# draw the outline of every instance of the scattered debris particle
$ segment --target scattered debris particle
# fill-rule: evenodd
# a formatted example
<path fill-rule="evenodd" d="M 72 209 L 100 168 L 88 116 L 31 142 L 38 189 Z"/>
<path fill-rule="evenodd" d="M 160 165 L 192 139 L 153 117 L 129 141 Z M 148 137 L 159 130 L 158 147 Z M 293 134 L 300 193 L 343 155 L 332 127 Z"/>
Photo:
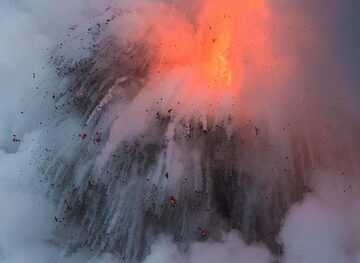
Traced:
<path fill-rule="evenodd" d="M 98 132 L 97 133 L 96 131 L 95 136 L 93 139 L 93 143 L 96 144 L 100 143 L 101 141 L 101 136 L 102 134 Z"/>
<path fill-rule="evenodd" d="M 88 182 L 88 188 L 89 190 L 93 189 L 93 188 L 95 184 L 96 183 L 90 180 Z"/>
<path fill-rule="evenodd" d="M 65 203 L 67 207 L 67 210 L 71 210 L 72 209 L 71 204 L 70 206 L 66 199 L 65 198 Z M 63 219 L 64 219 L 64 218 L 63 217 Z"/>
<path fill-rule="evenodd" d="M 85 93 L 81 90 L 77 92 L 77 97 L 80 98 L 84 98 L 85 97 Z"/>
<path fill-rule="evenodd" d="M 169 200 L 170 204 L 173 206 L 175 206 L 177 201 L 175 197 L 173 196 L 171 196 Z"/>
<path fill-rule="evenodd" d="M 13 135 L 12 141 L 15 143 L 17 143 L 21 141 L 22 140 L 18 139 L 16 135 Z"/>
<path fill-rule="evenodd" d="M 206 229 L 202 229 L 200 232 L 200 237 L 203 239 L 207 238 L 208 234 L 208 233 Z"/>

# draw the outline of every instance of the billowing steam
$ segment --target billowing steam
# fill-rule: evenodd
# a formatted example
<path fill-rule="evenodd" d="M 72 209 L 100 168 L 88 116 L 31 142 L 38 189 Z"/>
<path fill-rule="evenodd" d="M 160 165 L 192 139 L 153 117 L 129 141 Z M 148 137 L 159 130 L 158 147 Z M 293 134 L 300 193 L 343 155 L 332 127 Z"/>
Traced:
<path fill-rule="evenodd" d="M 360 112 L 358 83 L 355 44 L 360 40 L 348 32 L 360 22 L 353 13 L 359 5 L 347 0 L 340 4 L 258 0 L 171 0 L 53 1 L 37 0 L 15 1 L 5 0 L 0 5 L 0 78 L 1 82 L 0 113 L 0 262 L 138 262 L 151 263 L 174 262 L 284 262 L 289 263 L 312 262 L 360 262 L 359 186 Z"/>

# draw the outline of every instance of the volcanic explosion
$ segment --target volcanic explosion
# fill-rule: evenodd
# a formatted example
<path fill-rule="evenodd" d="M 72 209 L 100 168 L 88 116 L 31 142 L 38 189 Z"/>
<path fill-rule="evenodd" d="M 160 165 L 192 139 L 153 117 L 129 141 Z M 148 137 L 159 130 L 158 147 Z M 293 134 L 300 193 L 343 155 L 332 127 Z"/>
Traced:
<path fill-rule="evenodd" d="M 13 109 L 9 114 L 2 114 L 0 161 L 5 168 L 0 168 L 0 207 L 3 214 L 0 218 L 0 262 L 139 262 L 151 263 L 174 262 L 287 262 L 360 262 L 359 186 L 360 137 L 358 76 L 351 61 L 333 51 L 351 49 L 355 40 L 345 34 L 342 43 L 335 42 L 350 19 L 353 24 L 360 20 L 349 15 L 357 5 L 348 0 L 341 4 L 309 4 L 290 1 L 246 0 L 136 0 L 90 1 L 86 4 L 69 0 L 53 4 L 38 0 L 28 0 L 21 4 L 6 0 L 3 9 L 5 34 L 0 40 L 13 41 L 16 45 L 0 45 L 0 70 L 0 77 L 5 87 L 3 105 Z M 33 41 L 25 48 L 24 39 L 30 34 Z M 321 15 L 314 15 L 321 8 L 325 9 Z"/>

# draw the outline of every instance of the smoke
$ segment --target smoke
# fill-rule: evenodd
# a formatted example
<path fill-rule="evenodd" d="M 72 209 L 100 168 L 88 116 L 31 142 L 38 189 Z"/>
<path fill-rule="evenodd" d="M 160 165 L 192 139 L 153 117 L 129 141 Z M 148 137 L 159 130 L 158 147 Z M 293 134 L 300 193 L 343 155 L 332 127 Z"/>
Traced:
<path fill-rule="evenodd" d="M 152 253 L 145 259 L 144 263 L 159 263 L 172 261 L 173 262 L 217 262 L 221 261 L 228 262 L 239 262 L 239 261 L 264 263 L 272 261 L 272 256 L 263 246 L 257 245 L 247 246 L 240 237 L 239 233 L 231 232 L 222 237 L 221 242 L 198 242 L 191 244 L 188 254 L 181 253 L 177 246 L 168 238 L 162 237 L 152 245 Z"/>
<path fill-rule="evenodd" d="M 51 3 L 47 1 L 6 1 L 0 3 L 0 75 L 1 85 L 0 108 L 0 210 L 0 262 L 77 262 L 86 260 L 86 254 L 79 254 L 68 258 L 64 252 L 64 246 L 59 243 L 53 233 L 56 227 L 54 217 L 56 210 L 54 203 L 45 196 L 47 189 L 42 183 L 40 167 L 49 160 L 41 153 L 43 136 L 50 131 L 49 123 L 53 112 L 53 104 L 47 99 L 54 93 L 58 92 L 59 81 L 53 68 L 49 67 L 48 62 L 53 48 L 62 39 L 66 37 L 67 28 L 76 23 L 89 19 L 89 10 L 84 10 L 84 4 L 60 1 Z M 110 262 L 110 257 L 106 255 L 102 257 L 92 259 L 88 262 Z M 87 13 L 82 16 L 81 12 Z"/>
<path fill-rule="evenodd" d="M 352 51 L 342 51 L 360 41 L 342 30 L 360 21 L 347 16 L 356 4 L 346 1 L 342 4 L 254 1 L 68 1 L 3 1 L 0 5 L 0 78 L 1 82 L 0 113 L 0 262 L 240 262 L 356 262 L 360 261 L 359 205 L 355 202 L 359 197 L 359 94 Z"/>
<path fill-rule="evenodd" d="M 309 196 L 302 203 L 292 207 L 282 229 L 281 236 L 285 245 L 284 249 L 285 253 L 284 258 L 284 262 L 327 262 L 331 261 L 340 262 L 359 262 L 359 225 L 356 219 L 358 216 L 359 206 L 354 202 L 356 187 L 354 190 L 349 186 L 343 186 L 344 190 L 337 194 L 333 189 L 330 201 L 328 195 L 317 194 Z"/>
<path fill-rule="evenodd" d="M 41 240 L 49 237 L 52 227 L 49 215 L 55 210 L 52 204 L 44 199 L 33 183 L 36 179 L 34 178 L 35 173 L 33 167 L 28 165 L 28 160 L 31 155 L 31 148 L 35 145 L 31 141 L 39 132 L 35 132 L 40 115 L 32 118 L 22 116 L 25 112 L 25 106 L 29 103 L 28 96 L 30 90 L 34 90 L 37 83 L 32 76 L 35 71 L 47 74 L 40 70 L 47 56 L 41 50 L 42 45 L 46 46 L 48 42 L 34 22 L 34 17 L 25 12 L 22 12 L 9 2 L 3 0 L 0 10 L 1 22 L 0 29 L 2 33 L 0 37 L 1 48 L 0 59 L 0 78 L 2 83 L 1 88 L 2 95 L 0 99 L 1 110 L 0 116 L 1 152 L 0 157 L 1 167 L 0 177 L 1 191 L 1 214 L 0 218 L 1 226 L 0 256 L 1 262 L 24 262 L 29 259 L 36 261 L 41 259 L 43 255 L 45 261 L 51 257 L 52 247 Z M 16 135 L 16 141 L 21 139 L 21 143 L 12 143 L 13 135 Z M 25 40 L 28 45 L 23 45 Z"/>

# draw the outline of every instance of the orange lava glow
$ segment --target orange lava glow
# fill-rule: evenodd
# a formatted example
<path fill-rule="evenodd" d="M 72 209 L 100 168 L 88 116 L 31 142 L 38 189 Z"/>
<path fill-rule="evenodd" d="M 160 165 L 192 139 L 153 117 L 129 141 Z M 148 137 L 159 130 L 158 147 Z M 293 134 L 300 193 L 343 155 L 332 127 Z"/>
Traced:
<path fill-rule="evenodd" d="M 204 18 L 201 18 L 201 21 L 208 21 L 209 25 L 206 27 L 203 23 L 202 25 L 200 37 L 202 38 L 200 46 L 202 50 L 202 59 L 205 75 L 207 75 L 207 79 L 212 80 L 222 86 L 230 86 L 233 81 L 234 74 L 239 74 L 240 72 L 238 68 L 234 68 L 231 57 L 232 47 L 232 43 L 234 36 L 234 22 L 228 10 L 221 12 L 219 10 L 215 10 L 209 13 L 204 13 Z M 218 13 L 224 13 L 223 17 L 216 14 Z M 209 15 L 211 17 L 205 17 Z"/>
<path fill-rule="evenodd" d="M 257 58 L 256 49 L 266 48 L 266 43 L 262 43 L 264 39 L 259 35 L 266 32 L 266 28 L 264 28 L 264 23 L 269 17 L 270 13 L 266 5 L 264 0 L 247 0 L 243 1 L 233 0 L 225 1 L 208 1 L 204 9 L 198 18 L 200 27 L 199 28 L 198 35 L 201 40 L 199 46 L 202 50 L 202 56 L 201 60 L 205 67 L 205 74 L 207 79 L 212 81 L 218 87 L 229 87 L 242 81 L 244 70 L 245 57 L 249 55 Z"/>
<path fill-rule="evenodd" d="M 201 4 L 201 10 L 195 15 L 195 19 L 190 22 L 183 13 L 173 10 L 166 12 L 170 15 L 167 20 L 160 21 L 165 27 L 152 37 L 158 48 L 159 58 L 157 70 L 162 73 L 178 67 L 183 67 L 190 71 L 193 76 L 192 85 L 197 87 L 201 86 L 218 90 L 228 90 L 232 88 L 241 88 L 244 84 L 244 80 L 248 71 L 269 63 L 271 51 L 271 43 L 268 24 L 271 19 L 271 13 L 266 0 L 203 0 Z"/>

